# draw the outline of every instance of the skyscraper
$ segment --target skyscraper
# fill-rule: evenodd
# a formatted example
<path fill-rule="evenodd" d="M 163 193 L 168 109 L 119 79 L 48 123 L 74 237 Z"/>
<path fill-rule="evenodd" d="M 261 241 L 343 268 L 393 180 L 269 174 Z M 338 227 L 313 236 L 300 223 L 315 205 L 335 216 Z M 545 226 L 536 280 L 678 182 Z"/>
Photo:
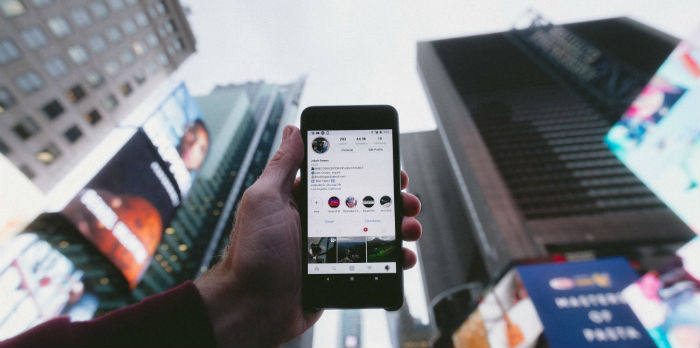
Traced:
<path fill-rule="evenodd" d="M 85 0 L 68 2 L 48 0 L 7 0 L 0 3 L 0 103 L 0 151 L 43 191 L 47 192 L 68 173 L 70 169 L 180 65 L 195 49 L 195 41 L 182 7 L 177 0 L 163 0 L 143 2 L 132 0 Z"/>
<path fill-rule="evenodd" d="M 656 246 L 687 240 L 692 232 L 611 154 L 603 142 L 604 135 L 675 45 L 675 39 L 629 19 L 619 18 L 553 26 L 540 18 L 527 28 L 499 33 L 418 43 L 419 70 L 433 107 L 444 149 L 457 182 L 453 195 L 465 205 L 469 228 L 477 242 L 488 273 L 494 277 L 512 261 L 546 256 L 551 253 L 587 250 L 599 255 L 623 253 L 638 245 Z"/>

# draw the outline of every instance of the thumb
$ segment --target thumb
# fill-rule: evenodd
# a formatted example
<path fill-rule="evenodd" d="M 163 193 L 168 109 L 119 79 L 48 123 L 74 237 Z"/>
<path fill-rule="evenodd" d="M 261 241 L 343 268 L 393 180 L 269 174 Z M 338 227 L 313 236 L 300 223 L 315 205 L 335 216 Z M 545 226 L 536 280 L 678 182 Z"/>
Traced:
<path fill-rule="evenodd" d="M 275 187 L 286 193 L 291 193 L 296 174 L 302 162 L 304 151 L 302 138 L 299 129 L 294 126 L 286 126 L 283 132 L 282 141 L 278 150 L 272 158 L 263 172 L 259 180 L 267 187 Z"/>

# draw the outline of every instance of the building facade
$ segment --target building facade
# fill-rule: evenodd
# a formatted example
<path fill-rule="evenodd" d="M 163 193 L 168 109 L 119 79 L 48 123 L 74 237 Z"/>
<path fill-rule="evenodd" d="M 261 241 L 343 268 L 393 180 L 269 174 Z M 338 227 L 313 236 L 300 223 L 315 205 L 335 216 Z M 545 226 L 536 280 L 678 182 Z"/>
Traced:
<path fill-rule="evenodd" d="M 456 181 L 454 197 L 462 201 L 469 228 L 440 233 L 472 233 L 488 275 L 495 278 L 514 261 L 546 257 L 554 253 L 567 253 L 581 257 L 598 257 L 608 255 L 623 255 L 634 258 L 655 254 L 654 248 L 687 240 L 693 233 L 646 186 L 615 158 L 603 142 L 605 134 L 676 44 L 677 40 L 625 17 L 557 26 L 547 24 L 506 32 L 418 43 L 419 71 L 434 111 L 443 148 Z"/>
<path fill-rule="evenodd" d="M 0 135 L 0 151 L 45 193 L 59 181 L 99 142 L 182 63 L 195 49 L 195 40 L 181 5 L 175 0 L 146 1 L 124 0 L 57 1 L 47 0 L 8 0 L 0 3 Z"/>

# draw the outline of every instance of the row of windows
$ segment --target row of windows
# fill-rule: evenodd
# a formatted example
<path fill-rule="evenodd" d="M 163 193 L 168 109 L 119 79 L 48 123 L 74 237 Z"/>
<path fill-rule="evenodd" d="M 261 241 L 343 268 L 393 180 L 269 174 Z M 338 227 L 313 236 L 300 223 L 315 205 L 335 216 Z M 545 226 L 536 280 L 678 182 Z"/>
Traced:
<path fill-rule="evenodd" d="M 2 13 L 4 17 L 11 18 L 19 16 L 27 12 L 27 8 L 22 0 L 0 0 L 0 13 Z M 103 18 L 107 16 L 109 11 L 102 0 L 92 1 L 89 7 L 91 11 L 96 18 Z M 116 12 L 124 9 L 125 3 L 131 5 L 136 4 L 139 0 L 107 0 L 110 9 Z M 84 14 L 72 15 L 77 26 L 82 21 L 89 21 L 89 16 L 86 20 L 87 12 L 83 9 L 78 9 L 85 13 Z M 31 0 L 34 6 L 41 8 L 52 4 L 54 0 Z M 156 9 L 160 13 L 161 9 L 156 5 Z M 74 10 L 73 13 L 80 13 L 81 11 Z M 166 12 L 165 7 L 161 11 Z M 163 6 L 160 2 L 158 5 Z"/>

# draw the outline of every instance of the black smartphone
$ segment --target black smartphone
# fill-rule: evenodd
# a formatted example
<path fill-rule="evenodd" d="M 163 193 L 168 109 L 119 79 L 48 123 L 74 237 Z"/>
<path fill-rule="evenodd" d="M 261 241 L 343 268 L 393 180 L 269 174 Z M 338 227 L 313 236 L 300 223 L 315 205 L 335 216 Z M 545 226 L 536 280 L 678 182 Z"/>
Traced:
<path fill-rule="evenodd" d="M 301 114 L 301 130 L 305 148 L 305 156 L 301 170 L 302 201 L 300 205 L 302 232 L 302 263 L 303 273 L 302 294 L 303 306 L 307 309 L 334 308 L 384 308 L 388 310 L 398 310 L 403 302 L 402 243 L 401 232 L 402 210 L 400 178 L 398 114 L 393 107 L 386 105 L 363 105 L 359 106 L 317 106 L 306 108 Z"/>

